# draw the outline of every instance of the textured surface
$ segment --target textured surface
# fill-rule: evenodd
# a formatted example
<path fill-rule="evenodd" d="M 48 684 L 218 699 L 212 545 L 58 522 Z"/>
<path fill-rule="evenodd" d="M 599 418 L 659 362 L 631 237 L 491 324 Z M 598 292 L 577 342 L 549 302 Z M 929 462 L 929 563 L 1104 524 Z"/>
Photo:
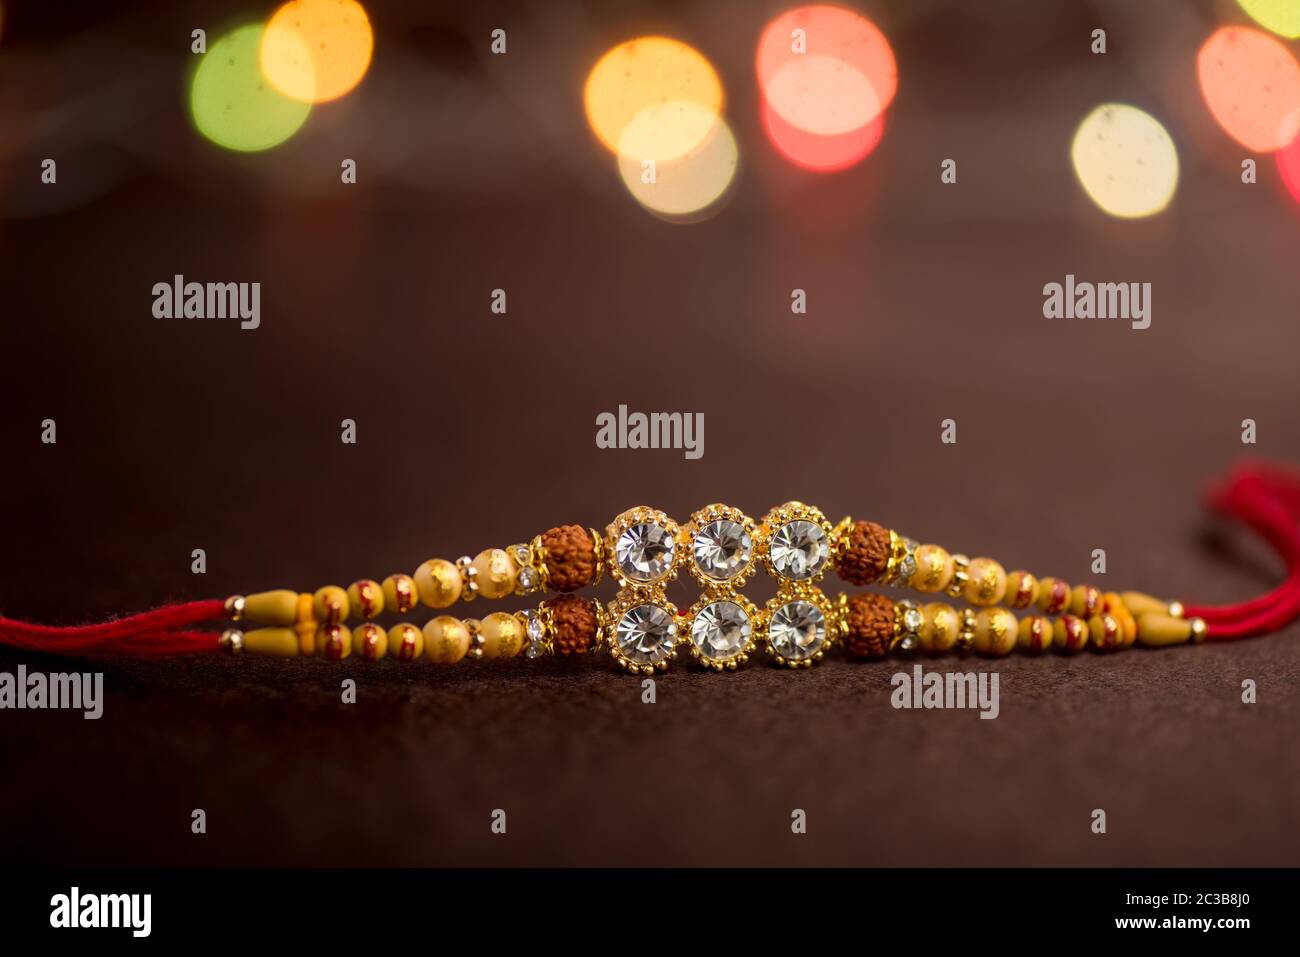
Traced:
<path fill-rule="evenodd" d="M 893 603 L 887 595 L 867 592 L 855 594 L 849 599 L 847 617 L 848 632 L 844 640 L 846 650 L 854 656 L 868 658 L 882 658 L 886 653 L 893 637 L 894 611 Z"/>
<path fill-rule="evenodd" d="M 4 221 L 1 423 L 5 614 L 60 624 L 180 599 L 409 573 L 423 560 L 522 541 L 563 520 L 599 527 L 636 503 L 662 508 L 679 521 L 711 501 L 757 514 L 793 498 L 1072 583 L 1086 580 L 1094 548 L 1107 549 L 1106 585 L 1207 601 L 1241 600 L 1271 585 L 1275 571 L 1248 540 L 1205 532 L 1200 487 L 1242 454 L 1241 420 L 1258 421 L 1260 454 L 1300 463 L 1296 374 L 1300 223 L 1264 161 L 1256 187 L 1240 184 L 1240 152 L 1217 133 L 1198 102 L 1191 63 L 1212 19 L 1184 4 L 1123 4 L 1106 58 L 1086 54 L 1091 5 L 965 4 L 918 24 L 891 23 L 903 79 L 883 143 L 863 167 L 822 179 L 795 172 L 765 147 L 749 82 L 760 17 L 749 2 L 673 5 L 658 23 L 691 34 L 716 57 L 745 162 L 733 204 L 716 220 L 675 228 L 638 211 L 581 125 L 582 69 L 637 16 L 608 9 L 588 32 L 545 36 L 546 17 L 512 20 L 509 63 L 481 66 L 469 41 L 496 24 L 443 23 L 417 46 L 395 13 L 379 35 L 461 68 L 411 85 L 417 101 L 402 113 L 400 59 L 381 54 L 330 146 L 314 139 L 253 162 L 235 162 L 197 141 L 174 104 L 192 18 L 157 22 L 158 93 L 131 97 L 133 122 L 169 161 L 62 215 Z M 576 661 L 457 666 L 217 660 L 110 665 L 102 721 L 61 713 L 0 713 L 0 859 L 15 863 L 1300 864 L 1300 633 L 1231 646 L 933 664 L 1000 673 L 1001 717 L 891 708 L 892 661 L 710 675 L 679 667 L 644 705 L 638 681 Z M 1101 100 L 1169 91 L 1160 108 L 1183 152 L 1183 182 L 1168 216 L 1123 224 L 1097 214 L 1072 181 L 1066 153 L 1074 125 Z M 173 276 L 264 283 L 262 328 L 153 320 L 150 285 Z M 1069 272 L 1092 280 L 1153 282 L 1153 326 L 1044 320 L 1041 289 Z M 634 410 L 704 412 L 706 454 L 596 449 L 593 422 L 625 402 Z M 355 148 L 364 174 L 354 193 L 337 187 L 338 153 Z M 420 171 L 403 188 L 380 174 L 403 156 Z M 959 156 L 959 185 L 939 185 L 938 163 Z M 1167 74 L 1144 52 L 1163 40 L 1174 46 Z M 509 289 L 508 316 L 489 313 L 490 289 Z M 339 704 L 341 677 L 358 679 L 358 704 Z M 58 419 L 58 446 L 38 444 L 43 418 Z M 189 834 L 190 811 L 208 810 L 208 835 Z M 808 315 L 790 315 L 794 287 L 808 290 Z M 1092 809 L 1108 811 L 1108 835 L 1089 833 Z M 808 834 L 790 834 L 791 809 L 808 811 Z M 507 836 L 488 832 L 494 808 L 508 811 Z M 342 419 L 357 421 L 358 445 L 339 443 Z M 647 356 L 669 356 L 648 375 L 628 372 Z M 1259 682 L 1259 704 L 1240 703 L 1245 678 Z M 956 419 L 958 443 L 939 443 L 943 419 Z M 196 547 L 207 549 L 207 575 L 189 572 Z M 526 391 L 543 369 L 550 384 L 536 401 Z M 0 69 L 22 48 L 8 34 Z M 285 187 L 322 183 L 308 200 Z M 77 184 L 71 153 L 59 180 Z"/>
<path fill-rule="evenodd" d="M 878 580 L 887 568 L 890 555 L 890 541 L 889 530 L 869 520 L 857 520 L 851 527 L 848 538 L 849 546 L 836 568 L 836 573 L 845 581 L 859 585 L 867 584 Z"/>

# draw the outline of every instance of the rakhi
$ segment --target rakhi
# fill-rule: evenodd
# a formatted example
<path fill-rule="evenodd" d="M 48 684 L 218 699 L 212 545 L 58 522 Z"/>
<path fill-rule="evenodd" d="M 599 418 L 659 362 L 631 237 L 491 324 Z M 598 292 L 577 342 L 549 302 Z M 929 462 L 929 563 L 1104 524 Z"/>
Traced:
<path fill-rule="evenodd" d="M 795 668 L 809 666 L 839 646 L 851 657 L 874 659 L 895 651 L 937 654 L 958 650 L 996 657 L 1012 653 L 1106 651 L 1242 638 L 1276 631 L 1300 615 L 1300 473 L 1270 465 L 1243 467 L 1210 493 L 1211 507 L 1252 527 L 1275 548 L 1287 566 L 1286 580 L 1270 592 L 1236 606 L 1189 605 L 1133 591 L 1116 592 L 1005 568 L 995 559 L 953 553 L 938 544 L 922 544 L 871 521 L 846 518 L 833 526 L 818 508 L 794 501 L 773 509 L 757 522 L 730 505 L 707 505 L 680 525 L 659 510 L 641 505 L 620 514 L 601 532 L 575 524 L 554 527 L 525 543 L 490 549 L 456 560 L 428 559 L 413 572 L 303 592 L 276 590 L 171 606 L 101 624 L 54 629 L 0 618 L 0 644 L 50 653 L 163 655 L 216 650 L 290 657 L 426 660 L 447 666 L 463 660 L 586 656 L 603 649 L 627 672 L 648 675 L 665 669 L 683 650 L 707 670 L 733 672 L 761 648 L 774 664 Z M 421 605 L 440 611 L 462 602 L 551 593 L 533 609 L 466 618 L 440 613 L 421 627 L 406 621 L 384 628 L 373 620 L 383 615 L 407 616 Z M 882 585 L 965 602 L 896 600 L 875 591 L 830 596 L 819 586 L 830 572 L 854 586 Z M 776 595 L 759 608 L 744 595 L 743 586 L 761 568 L 776 581 Z M 699 586 L 699 598 L 680 611 L 665 590 L 684 571 Z M 619 585 L 609 603 L 573 593 L 598 584 L 606 573 Z M 197 628 L 218 620 L 236 624 L 221 631 Z"/>

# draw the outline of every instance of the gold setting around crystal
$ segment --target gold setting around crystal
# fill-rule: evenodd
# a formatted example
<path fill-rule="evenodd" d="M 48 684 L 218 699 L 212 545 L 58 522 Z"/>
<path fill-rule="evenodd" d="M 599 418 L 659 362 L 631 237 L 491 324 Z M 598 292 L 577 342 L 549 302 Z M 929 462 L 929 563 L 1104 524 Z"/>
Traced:
<path fill-rule="evenodd" d="M 791 501 L 769 511 L 762 519 L 755 538 L 755 550 L 769 575 L 778 582 L 803 585 L 815 585 L 835 566 L 838 558 L 833 537 L 835 531 L 823 513 L 815 507 L 796 501 Z M 828 559 L 815 574 L 805 579 L 789 579 L 779 572 L 772 561 L 770 553 L 771 541 L 778 531 L 787 524 L 799 520 L 808 521 L 820 526 L 826 537 L 828 552 Z"/>
<path fill-rule="evenodd" d="M 546 591 L 549 579 L 549 575 L 544 558 L 541 536 L 537 536 L 530 543 L 520 543 L 509 546 L 506 551 L 516 565 L 516 585 L 513 593 L 520 596 Z M 526 568 L 531 569 L 535 575 L 533 587 L 524 587 L 522 571 Z"/>
<path fill-rule="evenodd" d="M 661 587 L 657 585 L 631 585 L 622 589 L 608 607 L 608 617 L 601 627 L 610 655 L 621 667 L 634 674 L 649 675 L 667 670 L 670 663 L 677 655 L 677 648 L 682 639 L 682 619 L 675 604 L 667 599 Z M 672 620 L 674 629 L 672 643 L 666 655 L 659 661 L 652 663 L 636 662 L 624 655 L 619 647 L 617 637 L 617 624 L 627 612 L 641 605 L 654 605 L 668 613 Z"/>
<path fill-rule="evenodd" d="M 751 578 L 759 564 L 757 557 L 757 530 L 755 522 L 739 509 L 722 504 L 712 504 L 695 512 L 681 531 L 678 541 L 678 549 L 683 552 L 685 565 L 690 575 L 705 589 L 718 585 L 724 585 L 732 589 L 740 589 Z M 750 553 L 745 565 L 732 577 L 725 579 L 712 578 L 699 567 L 694 558 L 694 540 L 707 525 L 723 519 L 742 525 L 751 540 Z"/>
<path fill-rule="evenodd" d="M 605 559 L 612 578 L 622 587 L 643 587 L 653 585 L 662 585 L 677 578 L 684 559 L 680 527 L 662 511 L 646 506 L 639 506 L 621 513 L 607 528 L 605 538 Z M 627 530 L 638 524 L 655 524 L 663 527 L 674 544 L 672 561 L 661 575 L 650 581 L 637 581 L 626 578 L 619 567 L 617 556 L 617 541 Z"/>
<path fill-rule="evenodd" d="M 688 647 L 692 657 L 704 667 L 715 672 L 733 671 L 747 662 L 764 636 L 762 615 L 753 603 L 730 587 L 713 586 L 706 589 L 685 616 L 679 640 Z M 730 602 L 738 606 L 748 617 L 750 624 L 750 636 L 739 652 L 726 659 L 714 658 L 701 651 L 693 639 L 693 631 L 696 618 L 705 608 L 717 602 Z"/>
<path fill-rule="evenodd" d="M 766 603 L 762 616 L 762 637 L 767 653 L 776 665 L 792 668 L 810 667 L 824 658 L 826 652 L 839 642 L 843 628 L 843 614 L 837 613 L 836 604 L 820 588 L 806 581 L 796 582 L 783 582 L 776 595 Z M 792 601 L 806 601 L 816 606 L 822 613 L 825 624 L 825 636 L 820 648 L 810 656 L 802 659 L 789 659 L 779 653 L 773 645 L 770 630 L 770 624 L 775 612 Z"/>

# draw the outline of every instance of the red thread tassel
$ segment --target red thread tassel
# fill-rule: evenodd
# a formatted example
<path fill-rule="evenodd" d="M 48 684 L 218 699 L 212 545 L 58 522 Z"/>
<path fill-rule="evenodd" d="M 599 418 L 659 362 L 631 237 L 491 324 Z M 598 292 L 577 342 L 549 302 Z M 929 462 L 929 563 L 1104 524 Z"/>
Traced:
<path fill-rule="evenodd" d="M 217 650 L 219 637 L 215 632 L 189 630 L 191 626 L 219 619 L 224 616 L 224 601 L 208 600 L 166 606 L 147 612 L 103 623 L 69 627 L 49 627 L 0 618 L 0 644 L 51 654 L 80 655 L 130 654 L 140 656 L 173 655 Z"/>

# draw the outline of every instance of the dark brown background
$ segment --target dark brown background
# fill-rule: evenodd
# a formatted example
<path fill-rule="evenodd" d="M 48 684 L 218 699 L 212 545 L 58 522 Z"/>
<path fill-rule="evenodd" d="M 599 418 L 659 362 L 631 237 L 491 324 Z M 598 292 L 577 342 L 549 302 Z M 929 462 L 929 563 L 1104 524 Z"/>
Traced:
<path fill-rule="evenodd" d="M 1295 406 L 1300 217 L 1264 156 L 1258 186 L 1239 183 L 1241 151 L 1216 130 L 1195 93 L 1194 52 L 1216 23 L 1240 21 L 1231 4 L 867 3 L 896 46 L 902 81 L 882 145 L 860 168 L 824 179 L 796 172 L 772 153 L 758 125 L 749 58 L 771 5 L 718 0 L 691 4 L 371 4 L 377 59 L 363 87 L 276 153 L 242 158 L 213 149 L 189 130 L 180 104 L 190 28 L 231 22 L 222 4 L 7 5 L 0 55 L 0 220 L 4 615 L 65 624 L 182 599 L 373 577 L 527 537 L 560 521 L 597 525 L 641 502 L 680 517 L 722 500 L 755 514 L 792 497 L 1072 580 L 1086 577 L 1092 548 L 1107 549 L 1111 584 L 1208 601 L 1238 600 L 1270 585 L 1277 570 L 1238 535 L 1206 533 L 1199 493 L 1242 454 L 1240 420 L 1259 422 L 1258 454 L 1300 462 Z M 591 661 L 454 667 L 214 660 L 108 664 L 106 714 L 0 713 L 0 852 L 8 862 L 85 864 L 955 864 L 1294 865 L 1300 862 L 1296 629 L 1259 641 L 1154 653 L 926 663 L 1000 672 L 1003 715 L 893 711 L 887 699 L 896 662 L 711 676 L 681 668 L 660 680 L 657 705 L 642 705 L 639 684 Z M 719 67 L 742 154 L 741 181 L 720 216 L 690 227 L 661 224 L 633 205 L 582 124 L 583 73 L 607 45 L 651 29 L 692 41 Z M 1083 114 L 1108 98 L 1136 103 L 1162 118 L 1179 148 L 1183 177 L 1172 209 L 1148 222 L 1109 221 L 1084 199 L 1068 166 L 1068 138 Z M 153 320 L 149 287 L 179 272 L 192 279 L 262 282 L 263 328 Z M 1085 280 L 1153 282 L 1153 327 L 1044 321 L 1040 289 L 1070 271 Z M 618 407 L 705 412 L 707 453 L 596 450 L 594 416 Z M 509 56 L 488 60 L 485 36 L 493 25 L 509 29 Z M 60 669 L 64 661 L 4 653 L 0 665 Z M 38 161 L 58 157 L 59 186 L 37 186 Z M 1087 35 L 1107 26 L 1111 53 L 1089 56 Z M 360 704 L 337 704 L 341 677 L 358 679 Z M 358 159 L 360 184 L 338 185 L 340 158 Z M 489 290 L 508 289 L 508 317 L 488 313 Z M 809 315 L 789 315 L 791 288 L 808 290 Z M 942 158 L 959 160 L 958 185 L 938 184 Z M 488 833 L 493 808 L 508 810 L 508 836 Z M 359 444 L 339 444 L 341 419 L 358 421 Z M 790 834 L 791 808 L 809 812 L 808 835 Z M 958 444 L 939 444 L 942 418 L 958 420 Z M 1259 682 L 1259 705 L 1239 703 L 1243 678 Z M 58 445 L 39 444 L 44 417 L 58 420 Z M 208 550 L 208 575 L 189 574 L 194 547 Z M 207 809 L 209 834 L 189 834 L 194 807 Z M 1092 836 L 1089 813 L 1107 810 L 1109 834 Z"/>

